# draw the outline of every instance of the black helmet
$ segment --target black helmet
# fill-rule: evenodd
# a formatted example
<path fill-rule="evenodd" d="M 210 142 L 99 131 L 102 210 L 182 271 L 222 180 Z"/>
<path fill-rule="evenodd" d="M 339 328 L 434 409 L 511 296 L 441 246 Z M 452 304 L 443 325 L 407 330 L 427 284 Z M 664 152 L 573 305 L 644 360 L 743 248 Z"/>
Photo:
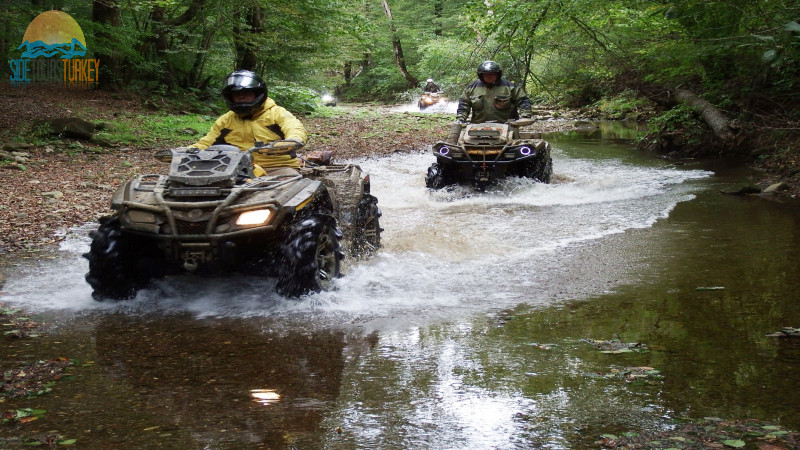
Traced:
<path fill-rule="evenodd" d="M 477 75 L 480 80 L 483 81 L 482 75 L 485 73 L 497 73 L 498 77 L 498 82 L 502 77 L 502 69 L 499 64 L 493 61 L 489 60 L 480 64 L 477 69 Z"/>
<path fill-rule="evenodd" d="M 224 82 L 222 90 L 222 94 L 230 110 L 238 114 L 247 115 L 254 113 L 267 100 L 267 87 L 265 82 L 254 72 L 247 70 L 237 70 L 227 75 Z M 246 102 L 234 103 L 232 95 L 235 92 L 240 92 L 243 91 L 253 91 L 256 95 L 254 100 L 250 102 Z"/>

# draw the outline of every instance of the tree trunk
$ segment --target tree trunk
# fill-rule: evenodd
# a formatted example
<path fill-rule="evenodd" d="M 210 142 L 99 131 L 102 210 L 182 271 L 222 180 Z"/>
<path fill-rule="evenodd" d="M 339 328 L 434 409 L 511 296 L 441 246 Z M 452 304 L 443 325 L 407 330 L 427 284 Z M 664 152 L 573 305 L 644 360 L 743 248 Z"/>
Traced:
<path fill-rule="evenodd" d="M 120 9 L 115 0 L 94 0 L 92 4 L 92 21 L 100 26 L 100 30 L 95 32 L 94 36 L 100 44 L 100 51 L 93 52 L 100 61 L 100 67 L 98 81 L 98 86 L 102 89 L 115 90 L 119 85 L 115 76 L 120 73 L 120 63 L 119 59 L 116 55 L 114 49 L 118 47 L 118 31 L 114 31 L 119 28 L 120 14 Z"/>
<path fill-rule="evenodd" d="M 701 116 L 704 120 L 712 129 L 715 135 L 725 143 L 732 143 L 740 131 L 740 127 L 736 121 L 728 119 L 722 111 L 706 100 L 687 90 L 679 89 L 671 96 L 675 101 L 687 104 L 697 113 Z"/>
<path fill-rule="evenodd" d="M 383 9 L 387 17 L 391 34 L 395 58 L 398 66 L 405 79 L 406 79 L 410 88 L 415 87 L 419 84 L 419 80 L 408 72 L 405 62 L 401 43 L 394 24 L 390 7 L 387 0 L 382 0 Z"/>
<path fill-rule="evenodd" d="M 247 30 L 237 25 L 234 26 L 234 38 L 236 53 L 236 69 L 251 70 L 256 71 L 258 63 L 258 56 L 256 51 L 256 47 L 253 43 L 251 34 L 259 34 L 263 29 L 263 11 L 260 7 L 254 6 L 246 12 L 247 16 L 246 18 Z M 235 20 L 234 23 L 239 22 Z"/>
<path fill-rule="evenodd" d="M 435 0 L 434 7 L 434 16 L 435 20 L 434 27 L 434 35 L 441 37 L 443 34 L 442 22 L 443 12 L 443 0 Z"/>
<path fill-rule="evenodd" d="M 186 86 L 197 86 L 198 83 L 203 72 L 208 52 L 211 46 L 216 31 L 214 28 L 203 33 L 199 48 L 194 60 L 193 64 L 186 81 Z"/>

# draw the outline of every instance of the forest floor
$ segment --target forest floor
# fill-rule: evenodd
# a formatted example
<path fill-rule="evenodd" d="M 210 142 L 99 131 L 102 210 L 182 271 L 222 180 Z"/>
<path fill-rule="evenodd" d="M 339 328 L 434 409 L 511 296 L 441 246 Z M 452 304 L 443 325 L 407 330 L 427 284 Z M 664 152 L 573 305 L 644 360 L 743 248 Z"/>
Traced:
<path fill-rule="evenodd" d="M 115 94 L 103 91 L 51 90 L 44 88 L 17 89 L 0 86 L 0 99 L 4 112 L 0 117 L 0 147 L 22 140 L 30 146 L 21 150 L 24 160 L 15 162 L 0 161 L 0 256 L 44 250 L 64 238 L 58 232 L 91 222 L 108 213 L 108 202 L 117 186 L 139 174 L 165 172 L 165 164 L 152 157 L 156 150 L 190 144 L 198 139 L 198 135 L 163 134 L 158 131 L 179 125 L 161 123 L 164 117 L 198 117 L 165 102 L 144 99 L 133 94 Z M 447 136 L 453 114 L 437 114 L 402 112 L 397 107 L 374 105 L 340 105 L 323 116 L 300 117 L 309 132 L 308 151 L 330 150 L 335 161 L 386 155 L 397 152 L 422 152 Z M 34 121 L 59 117 L 77 117 L 92 122 L 131 123 L 130 142 L 105 144 L 37 135 Z M 548 132 L 574 128 L 574 121 L 538 121 L 528 131 Z M 199 119 L 198 132 L 205 133 L 216 116 L 212 114 Z M 776 172 L 765 171 L 761 183 L 765 186 L 776 178 Z M 796 194 L 800 186 L 792 186 Z"/>

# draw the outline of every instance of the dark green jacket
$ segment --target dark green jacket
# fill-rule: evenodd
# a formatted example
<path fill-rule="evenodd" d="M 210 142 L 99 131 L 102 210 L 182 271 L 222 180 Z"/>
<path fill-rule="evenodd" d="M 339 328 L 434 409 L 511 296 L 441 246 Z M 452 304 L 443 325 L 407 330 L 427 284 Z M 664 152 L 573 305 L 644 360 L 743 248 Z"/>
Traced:
<path fill-rule="evenodd" d="M 470 122 L 474 123 L 491 122 L 505 122 L 512 119 L 531 116 L 531 104 L 524 89 L 505 79 L 501 79 L 490 88 L 478 79 L 467 87 L 459 100 L 456 118 L 466 123 L 471 111 L 472 115 Z"/>

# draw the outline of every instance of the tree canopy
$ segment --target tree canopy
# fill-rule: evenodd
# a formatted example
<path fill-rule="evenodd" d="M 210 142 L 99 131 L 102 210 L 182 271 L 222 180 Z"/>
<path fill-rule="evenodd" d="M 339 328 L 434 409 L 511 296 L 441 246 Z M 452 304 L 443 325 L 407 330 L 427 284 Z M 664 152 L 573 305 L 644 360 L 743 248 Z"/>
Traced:
<path fill-rule="evenodd" d="M 607 97 L 645 97 L 655 101 L 666 98 L 676 89 L 688 89 L 735 113 L 755 113 L 773 104 L 796 105 L 800 76 L 800 4 L 776 0 L 293 0 L 242 0 L 235 2 L 219 0 L 10 0 L 1 7 L 0 48 L 8 60 L 19 58 L 19 46 L 28 23 L 40 13 L 54 8 L 68 13 L 77 21 L 86 35 L 88 54 L 102 60 L 100 89 L 140 89 L 160 94 L 182 91 L 213 94 L 224 74 L 238 67 L 259 71 L 273 86 L 336 90 L 339 95 L 352 100 L 396 101 L 418 81 L 432 78 L 453 96 L 475 76 L 475 66 L 490 58 L 502 64 L 505 77 L 524 85 L 534 100 L 578 106 L 596 103 Z"/>

